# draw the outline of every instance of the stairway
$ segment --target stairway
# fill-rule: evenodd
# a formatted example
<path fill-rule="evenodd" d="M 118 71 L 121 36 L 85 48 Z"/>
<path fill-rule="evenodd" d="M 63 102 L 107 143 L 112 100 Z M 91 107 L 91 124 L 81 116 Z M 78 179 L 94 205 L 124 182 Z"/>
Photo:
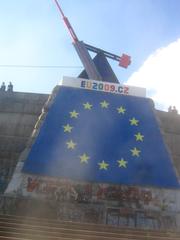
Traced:
<path fill-rule="evenodd" d="M 180 240 L 180 232 L 141 230 L 136 229 L 114 227 L 112 226 L 82 223 L 68 222 L 64 222 L 53 220 L 25 217 L 5 215 L 0 215 L 0 240 L 38 240 L 53 240 L 57 239 L 64 240 L 115 240 L 119 239 L 122 240 Z"/>

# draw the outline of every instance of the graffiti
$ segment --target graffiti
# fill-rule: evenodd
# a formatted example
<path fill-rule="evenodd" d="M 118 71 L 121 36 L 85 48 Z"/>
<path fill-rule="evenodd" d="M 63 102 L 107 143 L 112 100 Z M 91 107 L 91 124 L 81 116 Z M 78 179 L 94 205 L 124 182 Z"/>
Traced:
<path fill-rule="evenodd" d="M 53 199 L 57 201 L 75 200 L 79 197 L 78 196 L 76 192 L 73 187 L 67 182 L 69 181 L 64 181 L 64 183 L 58 184 L 58 182 L 56 181 L 50 180 L 52 181 L 44 181 L 40 178 L 36 178 L 28 177 L 27 180 L 27 184 L 26 188 L 27 192 L 35 192 L 36 194 L 40 194 L 46 196 L 46 198 L 51 199 Z"/>
<path fill-rule="evenodd" d="M 58 209 L 58 213 L 57 217 L 59 220 L 70 221 L 86 222 L 93 223 L 104 223 L 103 215 L 104 209 L 102 206 L 94 205 L 82 204 L 78 204 L 78 205 L 74 203 L 73 204 L 69 203 L 71 204 L 63 203 L 65 204 L 61 204 Z"/>
<path fill-rule="evenodd" d="M 93 194 L 92 190 L 92 186 L 91 184 L 87 184 L 83 185 L 79 184 L 75 186 L 74 186 L 76 190 L 77 194 L 77 202 L 82 203 L 86 203 L 90 202 L 91 199 L 92 201 L 92 194 Z"/>
<path fill-rule="evenodd" d="M 25 175 L 23 183 L 24 188 L 23 192 L 24 196 L 32 196 L 38 199 L 42 199 L 50 201 L 54 203 L 56 215 L 58 219 L 73 221 L 98 223 L 142 228 L 147 227 L 151 229 L 168 228 L 175 228 L 177 224 L 177 220 L 175 212 L 177 207 L 177 203 L 180 195 L 177 191 L 175 195 L 167 191 L 161 191 L 154 189 L 131 186 L 116 185 L 92 183 L 78 182 L 67 179 L 58 179 Z"/>
<path fill-rule="evenodd" d="M 42 194 L 50 198 L 54 198 L 58 201 L 63 201 L 69 200 L 86 203 L 94 201 L 102 201 L 106 200 L 123 202 L 128 203 L 134 203 L 137 207 L 140 202 L 147 205 L 152 201 L 152 194 L 150 190 L 146 190 L 135 187 L 119 186 L 108 185 L 102 184 L 89 184 L 91 183 L 85 184 L 75 184 L 70 181 L 66 180 L 62 181 L 52 180 L 45 181 L 41 178 L 37 178 L 27 177 L 27 186 L 26 188 L 27 192 L 34 192 L 38 194 Z"/>
<path fill-rule="evenodd" d="M 73 221 L 91 223 L 95 223 L 121 226 L 154 229 L 177 229 L 180 225 L 178 220 L 178 216 L 171 212 L 164 212 L 162 215 L 162 212 L 158 211 L 143 209 L 135 209 L 127 207 L 108 207 L 102 204 L 90 204 L 66 202 L 62 202 L 59 204 L 55 204 L 51 201 L 46 201 L 29 199 L 20 197 L 14 197 L 0 196 L 0 213 L 10 215 L 14 214 L 21 215 L 37 217 L 50 217 L 65 221 Z"/>
<path fill-rule="evenodd" d="M 159 211 L 147 210 L 141 210 L 129 208 L 115 208 L 111 207 L 113 208 L 107 208 L 106 213 L 106 224 L 112 225 L 133 227 L 141 228 L 145 227 L 151 229 L 175 229 L 177 228 L 177 224 L 176 217 L 175 215 L 169 213 L 165 213 L 165 215 L 161 214 Z"/>
<path fill-rule="evenodd" d="M 29 192 L 33 192 L 37 187 L 38 189 L 39 183 L 40 182 L 36 179 L 32 179 L 31 177 L 28 177 L 27 182 L 27 191 Z"/>
<path fill-rule="evenodd" d="M 145 204 L 148 205 L 152 200 L 152 194 L 150 190 L 143 190 L 139 188 L 135 187 L 119 186 L 112 186 L 104 187 L 99 185 L 99 188 L 97 192 L 97 199 L 117 200 L 123 202 L 127 202 L 136 203 L 137 206 L 140 200 L 141 201 Z"/>

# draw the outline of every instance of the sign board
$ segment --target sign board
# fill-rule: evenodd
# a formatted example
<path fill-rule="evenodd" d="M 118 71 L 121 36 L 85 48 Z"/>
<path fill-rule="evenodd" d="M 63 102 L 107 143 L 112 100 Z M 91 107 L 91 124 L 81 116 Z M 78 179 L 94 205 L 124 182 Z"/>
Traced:
<path fill-rule="evenodd" d="M 169 188 L 179 188 L 178 180 L 169 154 L 164 143 L 154 112 L 151 100 L 148 98 L 119 94 L 111 94 L 101 91 L 95 91 L 79 88 L 61 86 L 57 92 L 36 139 L 29 152 L 22 170 L 25 173 L 64 179 L 71 179 L 76 181 L 102 183 L 106 183 L 143 186 L 149 186 Z"/>
<path fill-rule="evenodd" d="M 119 84 L 108 82 L 99 81 L 80 78 L 64 77 L 60 83 L 60 85 L 65 86 L 79 88 L 90 90 L 92 90 L 106 92 L 117 94 L 126 95 L 130 95 L 142 97 L 146 97 L 146 90 L 147 89 L 133 86 Z"/>

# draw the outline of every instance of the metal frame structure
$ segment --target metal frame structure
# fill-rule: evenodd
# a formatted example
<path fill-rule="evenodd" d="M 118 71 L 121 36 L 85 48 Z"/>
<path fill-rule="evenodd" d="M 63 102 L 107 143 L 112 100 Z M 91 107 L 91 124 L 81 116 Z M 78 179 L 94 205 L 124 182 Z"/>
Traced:
<path fill-rule="evenodd" d="M 59 3 L 58 0 L 54 0 L 55 3 L 59 11 L 62 16 L 64 22 L 70 34 L 73 41 L 73 44 L 84 67 L 86 72 L 89 79 L 99 80 L 103 81 L 103 77 L 101 73 L 98 70 L 95 64 L 88 51 L 92 51 L 98 55 L 100 53 L 103 57 L 112 59 L 119 62 L 119 66 L 126 68 L 130 65 L 131 61 L 131 57 L 126 54 L 122 54 L 122 56 L 121 57 L 117 55 L 111 53 L 85 43 L 83 41 L 79 41 L 79 40 L 76 34 L 67 17 L 65 16 Z M 110 67 L 110 65 L 106 65 L 106 67 Z M 110 71 L 112 71 L 111 68 Z M 115 79 L 116 83 L 118 80 L 116 81 Z"/>

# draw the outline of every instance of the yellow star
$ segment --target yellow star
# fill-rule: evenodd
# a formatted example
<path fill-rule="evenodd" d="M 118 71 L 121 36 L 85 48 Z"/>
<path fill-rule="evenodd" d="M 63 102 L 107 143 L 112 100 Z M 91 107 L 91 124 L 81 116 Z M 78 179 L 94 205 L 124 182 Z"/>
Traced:
<path fill-rule="evenodd" d="M 138 126 L 139 120 L 138 120 L 133 117 L 133 118 L 128 121 L 130 121 L 130 125 L 133 125 Z"/>
<path fill-rule="evenodd" d="M 83 104 L 85 110 L 86 109 L 91 110 L 91 109 L 93 105 L 88 102 L 87 102 Z"/>
<path fill-rule="evenodd" d="M 100 171 L 102 169 L 107 170 L 107 169 L 109 165 L 109 164 L 104 162 L 104 160 L 101 162 L 97 164 L 101 167 L 99 167 Z"/>
<path fill-rule="evenodd" d="M 143 135 L 139 132 L 133 136 L 137 137 L 136 138 L 136 141 L 143 141 L 144 135 Z"/>
<path fill-rule="evenodd" d="M 80 162 L 83 163 L 88 163 L 88 160 L 90 157 L 84 153 L 84 154 L 80 156 Z"/>
<path fill-rule="evenodd" d="M 71 140 L 68 142 L 66 142 L 68 150 L 69 149 L 74 149 L 76 145 L 76 143 Z"/>
<path fill-rule="evenodd" d="M 63 126 L 64 130 L 64 132 L 69 132 L 70 133 L 71 132 L 73 127 L 68 124 Z"/>
<path fill-rule="evenodd" d="M 119 167 L 123 167 L 126 168 L 127 166 L 126 167 L 127 162 L 128 161 L 126 161 L 122 158 L 120 158 L 122 159 L 117 161 L 119 165 Z"/>
<path fill-rule="evenodd" d="M 109 104 L 109 103 L 104 100 L 103 102 L 100 102 L 101 107 L 104 108 L 108 108 Z"/>
<path fill-rule="evenodd" d="M 129 151 L 133 152 L 132 153 L 132 156 L 137 156 L 138 158 L 141 151 L 139 150 L 135 147 Z"/>
<path fill-rule="evenodd" d="M 70 117 L 73 118 L 78 118 L 79 113 L 74 110 L 70 112 L 68 113 L 70 113 Z"/>
<path fill-rule="evenodd" d="M 118 113 L 123 114 L 125 113 L 126 109 L 122 106 L 121 106 L 117 108 Z"/>

